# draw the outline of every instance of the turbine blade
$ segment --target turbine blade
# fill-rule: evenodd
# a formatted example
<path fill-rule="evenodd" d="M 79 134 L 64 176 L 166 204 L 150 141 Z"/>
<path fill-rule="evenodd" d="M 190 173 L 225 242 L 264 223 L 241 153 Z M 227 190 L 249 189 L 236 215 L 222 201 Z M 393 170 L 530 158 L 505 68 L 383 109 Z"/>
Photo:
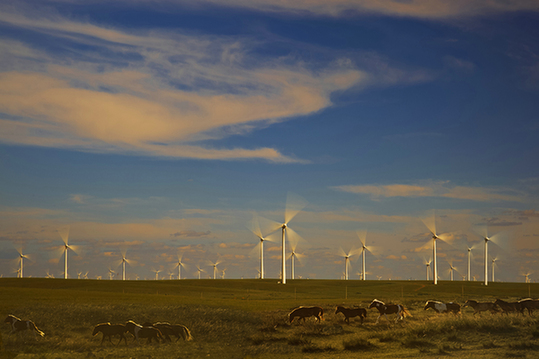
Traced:
<path fill-rule="evenodd" d="M 250 223 L 247 226 L 248 229 L 259 238 L 263 237 L 263 235 L 261 231 L 259 222 L 258 217 L 255 213 Z"/>
<path fill-rule="evenodd" d="M 366 244 L 367 230 L 360 230 L 356 232 L 359 238 L 362 245 L 365 246 L 366 246 Z"/>
<path fill-rule="evenodd" d="M 428 213 L 430 214 L 426 216 L 422 218 L 421 219 L 421 220 L 433 235 L 436 235 L 436 220 L 435 213 L 433 210 L 432 213 Z"/>
<path fill-rule="evenodd" d="M 287 238 L 290 244 L 291 248 L 296 248 L 298 244 L 300 241 L 305 242 L 306 242 L 299 234 L 289 227 L 288 228 L 287 226 L 286 231 Z"/>
<path fill-rule="evenodd" d="M 302 197 L 298 195 L 291 192 L 288 192 L 287 196 L 285 212 L 285 223 L 287 224 L 307 205 L 307 201 Z"/>
<path fill-rule="evenodd" d="M 62 239 L 65 244 L 68 244 L 69 230 L 70 230 L 69 226 L 68 226 L 58 230 L 58 231 Z"/>
<path fill-rule="evenodd" d="M 281 228 L 282 224 L 264 217 L 258 216 L 258 220 L 261 232 L 261 233 L 270 234 L 276 231 Z"/>

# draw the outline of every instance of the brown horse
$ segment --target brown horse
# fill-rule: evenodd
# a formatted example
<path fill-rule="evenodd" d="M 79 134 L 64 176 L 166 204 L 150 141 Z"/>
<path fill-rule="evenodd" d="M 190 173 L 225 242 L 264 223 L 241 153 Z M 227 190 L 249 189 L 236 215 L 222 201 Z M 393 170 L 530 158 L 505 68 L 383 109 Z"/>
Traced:
<path fill-rule="evenodd" d="M 36 336 L 36 332 L 39 336 L 43 337 L 44 333 L 40 330 L 37 327 L 31 320 L 22 320 L 10 314 L 6 318 L 4 322 L 10 324 L 11 328 L 11 333 L 21 332 L 22 331 L 26 330 L 30 330 L 34 333 L 34 337 Z"/>
<path fill-rule="evenodd" d="M 127 346 L 127 340 L 124 334 L 127 330 L 125 325 L 121 324 L 116 324 L 112 325 L 109 323 L 103 323 L 96 325 L 93 331 L 92 336 L 96 336 L 99 332 L 103 333 L 101 344 L 102 345 L 107 336 L 112 345 L 112 337 L 116 335 L 120 335 L 120 340 L 116 345 L 120 344 L 123 339 Z"/>
<path fill-rule="evenodd" d="M 499 306 L 502 310 L 503 315 L 504 314 L 508 314 L 510 312 L 518 312 L 523 313 L 523 309 L 521 303 L 519 302 L 507 302 L 500 299 L 496 299 L 495 304 Z"/>
<path fill-rule="evenodd" d="M 539 309 L 539 300 L 535 300 L 530 298 L 526 298 L 519 301 L 518 303 L 520 303 L 522 312 L 526 309 L 528 310 L 528 314 L 531 315 L 535 309 Z"/>
<path fill-rule="evenodd" d="M 323 317 L 323 309 L 320 307 L 315 306 L 311 307 L 306 307 L 302 306 L 300 307 L 295 309 L 291 312 L 288 315 L 289 323 L 293 323 L 292 322 L 296 317 L 300 318 L 298 320 L 304 319 L 303 320 L 304 324 L 305 322 L 305 318 L 308 317 L 315 316 L 319 323 Z"/>
<path fill-rule="evenodd" d="M 445 303 L 437 301 L 427 301 L 425 305 L 424 310 L 431 308 L 438 313 L 447 313 L 451 312 L 455 314 L 459 314 L 461 310 L 461 306 L 457 303 L 449 302 L 450 303 Z"/>
<path fill-rule="evenodd" d="M 386 304 L 380 300 L 374 299 L 371 303 L 368 308 L 377 308 L 379 312 L 379 315 L 377 319 L 375 324 L 378 323 L 381 316 L 384 315 L 389 322 L 387 314 L 397 314 L 395 321 L 396 324 L 399 319 L 403 321 L 405 316 L 412 316 L 406 309 L 405 307 L 399 304 Z"/>
<path fill-rule="evenodd" d="M 147 338 L 150 344 L 154 338 L 159 344 L 159 339 L 164 340 L 160 330 L 154 327 L 144 327 L 131 320 L 125 323 L 126 330 L 130 332 L 134 337 L 137 342 L 139 338 Z"/>
<path fill-rule="evenodd" d="M 360 317 L 361 321 L 361 324 L 363 324 L 363 320 L 367 317 L 367 312 L 365 308 L 348 308 L 341 306 L 337 306 L 336 309 L 335 314 L 342 313 L 345 317 L 345 322 L 349 324 L 349 318 L 356 317 Z"/>
<path fill-rule="evenodd" d="M 176 343 L 181 337 L 185 341 L 191 341 L 192 337 L 189 330 L 186 326 L 178 324 L 171 324 L 166 322 L 150 323 L 147 322 L 142 325 L 144 327 L 154 327 L 160 330 L 162 334 L 166 340 L 172 341 L 170 337 L 172 336 L 176 336 Z"/>
<path fill-rule="evenodd" d="M 498 308 L 496 303 L 484 302 L 478 302 L 474 300 L 467 300 L 463 306 L 463 307 L 467 307 L 469 306 L 473 308 L 474 310 L 474 315 L 483 311 L 490 311 L 491 313 L 495 313 L 499 312 Z"/>

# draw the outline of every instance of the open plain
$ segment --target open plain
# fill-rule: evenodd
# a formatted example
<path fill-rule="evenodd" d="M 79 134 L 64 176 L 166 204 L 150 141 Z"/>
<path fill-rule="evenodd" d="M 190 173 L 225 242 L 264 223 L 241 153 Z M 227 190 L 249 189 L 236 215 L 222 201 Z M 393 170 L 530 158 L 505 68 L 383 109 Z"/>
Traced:
<path fill-rule="evenodd" d="M 539 285 L 522 283 L 490 283 L 487 287 L 478 282 L 457 282 L 443 281 L 436 285 L 423 281 L 293 280 L 282 286 L 275 280 L 197 280 L 123 281 L 28 278 L 1 278 L 0 283 L 0 314 L 4 318 L 9 314 L 33 321 L 46 335 L 42 338 L 27 332 L 11 334 L 8 323 L 2 323 L 0 358 L 109 358 L 350 358 L 362 354 L 370 358 L 409 357 L 502 358 L 532 358 L 539 348 L 539 314 L 483 314 L 474 316 L 472 308 L 462 308 L 462 315 L 440 314 L 422 308 L 427 300 L 453 301 L 462 304 L 468 299 L 494 302 L 496 298 L 512 300 L 539 296 Z M 131 335 L 127 334 L 128 344 L 112 345 L 107 341 L 101 346 L 101 334 L 92 337 L 93 326 L 105 322 L 124 324 L 128 319 L 138 323 L 163 321 L 188 326 L 194 340 L 162 343 L 135 343 Z M 395 315 L 389 315 L 389 323 L 383 316 L 376 325 L 377 309 L 370 309 L 363 326 L 358 318 L 352 318 L 347 325 L 342 314 L 334 315 L 336 305 L 368 307 L 369 303 L 376 298 L 385 302 L 403 304 L 412 316 L 394 324 Z M 304 324 L 287 322 L 287 314 L 299 305 L 316 305 L 324 308 L 324 320 L 319 324 L 312 317 Z"/>

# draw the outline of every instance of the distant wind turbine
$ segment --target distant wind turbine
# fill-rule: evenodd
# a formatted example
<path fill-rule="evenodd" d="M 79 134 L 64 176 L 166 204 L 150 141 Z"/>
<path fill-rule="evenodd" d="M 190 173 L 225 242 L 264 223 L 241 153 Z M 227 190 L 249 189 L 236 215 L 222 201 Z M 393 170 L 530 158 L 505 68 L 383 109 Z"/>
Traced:
<path fill-rule="evenodd" d="M 184 253 L 180 253 L 179 255 L 178 253 L 178 260 L 174 268 L 178 267 L 178 280 L 182 279 L 181 278 L 181 268 L 187 269 L 187 265 L 182 262 L 183 254 Z"/>
<path fill-rule="evenodd" d="M 366 270 L 366 252 L 369 251 L 372 255 L 376 255 L 373 253 L 376 252 L 376 247 L 371 246 L 367 246 L 366 243 L 367 231 L 358 231 L 357 233 L 361 243 L 362 247 L 361 246 L 362 264 L 362 280 L 366 280 L 366 274 L 368 273 Z"/>
<path fill-rule="evenodd" d="M 282 244 L 281 267 L 281 283 L 286 285 L 286 238 L 288 234 L 288 236 L 290 241 L 290 237 L 296 236 L 300 236 L 288 226 L 288 223 L 306 206 L 307 202 L 301 197 L 297 195 L 293 194 L 289 192 L 287 196 L 286 204 L 285 209 L 285 219 L 284 223 L 280 224 L 272 230 L 274 231 L 281 228 L 282 232 Z"/>
<path fill-rule="evenodd" d="M 443 241 L 449 239 L 449 234 L 439 234 L 436 230 L 436 217 L 434 213 L 432 217 L 422 219 L 423 222 L 427 228 L 428 228 L 432 235 L 432 240 L 433 260 L 432 264 L 433 272 L 433 283 L 436 285 L 438 282 L 437 258 L 437 240 L 441 240 Z"/>
<path fill-rule="evenodd" d="M 61 231 L 60 230 L 60 235 L 64 243 L 63 251 L 64 259 L 64 279 L 68 279 L 68 251 L 70 250 L 74 252 L 75 253 L 77 252 L 78 248 L 77 246 L 73 246 L 68 244 L 69 234 L 69 227 L 68 227 Z"/>
<path fill-rule="evenodd" d="M 291 265 L 291 279 L 295 279 L 295 262 L 296 260 L 301 261 L 302 256 L 304 259 L 305 255 L 304 254 L 298 253 L 296 251 L 297 246 L 297 242 L 290 241 L 290 252 L 291 250 L 289 257 L 291 261 L 290 263 Z"/>
<path fill-rule="evenodd" d="M 431 266 L 432 259 L 429 259 L 427 262 L 425 259 L 426 271 L 426 280 L 428 281 L 430 280 L 429 275 L 431 271 L 430 264 Z"/>
<path fill-rule="evenodd" d="M 201 268 L 199 268 L 201 267 L 197 265 L 198 280 L 199 279 L 201 279 L 201 272 L 206 272 Z"/>
<path fill-rule="evenodd" d="M 492 282 L 496 281 L 495 280 L 494 269 L 495 271 L 496 261 L 499 259 L 497 258 L 493 258 L 492 261 Z"/>
<path fill-rule="evenodd" d="M 496 234 L 492 236 L 489 236 L 488 228 L 485 224 L 485 226 L 480 226 L 476 228 L 476 232 L 483 237 L 484 243 L 484 285 L 488 285 L 488 243 L 492 242 L 500 246 L 503 234 L 501 232 Z"/>
<path fill-rule="evenodd" d="M 339 255 L 345 259 L 345 263 L 344 280 L 348 280 L 349 278 L 350 259 L 354 256 L 359 254 L 359 250 L 357 249 L 351 249 L 348 253 L 346 252 L 341 248 L 339 248 Z"/>
<path fill-rule="evenodd" d="M 113 279 L 115 272 L 113 269 L 109 268 L 109 280 L 113 280 Z"/>
<path fill-rule="evenodd" d="M 260 223 L 258 215 L 254 215 L 249 227 L 248 228 L 252 233 L 256 235 L 259 240 L 258 244 L 256 245 L 254 249 L 258 249 L 259 261 L 260 262 L 259 277 L 260 279 L 264 279 L 265 275 L 264 260 L 264 241 L 275 241 L 268 236 L 266 237 L 264 236 L 260 227 Z M 273 232 L 276 228 L 272 228 Z M 275 227 L 275 225 L 271 226 Z M 278 222 L 273 222 L 276 223 Z"/>
<path fill-rule="evenodd" d="M 23 249 L 21 245 L 20 247 L 16 248 L 17 251 L 19 255 L 18 262 L 19 260 L 19 266 L 17 278 L 22 278 L 24 277 L 23 272 L 23 267 L 24 269 L 23 263 L 24 265 L 24 259 L 31 260 L 31 257 L 28 255 L 23 254 Z"/>
<path fill-rule="evenodd" d="M 154 269 L 151 271 L 155 272 L 155 280 L 156 280 L 160 279 L 158 277 L 158 274 L 163 270 L 158 270 Z"/>
<path fill-rule="evenodd" d="M 449 262 L 449 266 L 450 266 L 449 270 L 450 276 L 450 281 L 453 281 L 454 279 L 454 271 L 458 270 L 457 269 L 457 268 L 453 266 L 452 262 Z"/>
<path fill-rule="evenodd" d="M 219 265 L 221 263 L 218 259 L 216 262 L 213 262 L 209 261 L 209 263 L 213 268 L 213 279 L 217 279 L 217 272 L 218 274 L 217 265 Z"/>
<path fill-rule="evenodd" d="M 122 260 L 121 258 L 122 272 L 122 280 L 126 281 L 126 263 L 131 265 L 135 263 L 131 260 L 129 260 L 126 258 L 127 248 L 126 250 L 125 248 L 121 250 Z"/>

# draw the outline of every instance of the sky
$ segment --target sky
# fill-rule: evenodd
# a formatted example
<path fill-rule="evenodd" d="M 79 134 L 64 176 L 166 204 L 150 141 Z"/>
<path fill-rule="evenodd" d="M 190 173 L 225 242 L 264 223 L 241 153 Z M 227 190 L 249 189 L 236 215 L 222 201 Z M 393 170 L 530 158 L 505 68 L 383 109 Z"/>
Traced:
<path fill-rule="evenodd" d="M 32 1 L 0 2 L 0 276 L 16 277 L 22 250 L 25 277 L 64 277 L 63 235 L 75 251 L 68 250 L 68 277 L 120 279 L 122 252 L 128 260 L 127 279 L 178 279 L 178 258 L 182 260 L 181 278 L 213 278 L 215 262 L 219 278 L 256 278 L 259 274 L 258 228 L 269 240 L 264 242 L 265 278 L 280 278 L 281 249 L 279 224 L 284 222 L 286 209 L 299 210 L 289 223 L 288 254 L 293 247 L 298 254 L 294 272 L 297 278 L 341 279 L 345 270 L 343 253 L 351 253 L 350 279 L 358 279 L 362 267 L 359 252 L 362 237 L 370 250 L 366 252 L 366 279 L 423 280 L 432 254 L 431 230 L 444 236 L 436 242 L 439 279 L 448 281 L 450 264 L 457 268 L 455 281 L 466 275 L 467 247 L 472 248 L 472 274 L 478 282 L 484 280 L 484 235 L 493 236 L 488 248 L 489 278 L 494 259 L 495 281 L 524 282 L 526 273 L 532 282 L 539 278 L 539 32 L 539 2 L 530 0 L 360 0 L 356 1 L 200 0 Z"/>

